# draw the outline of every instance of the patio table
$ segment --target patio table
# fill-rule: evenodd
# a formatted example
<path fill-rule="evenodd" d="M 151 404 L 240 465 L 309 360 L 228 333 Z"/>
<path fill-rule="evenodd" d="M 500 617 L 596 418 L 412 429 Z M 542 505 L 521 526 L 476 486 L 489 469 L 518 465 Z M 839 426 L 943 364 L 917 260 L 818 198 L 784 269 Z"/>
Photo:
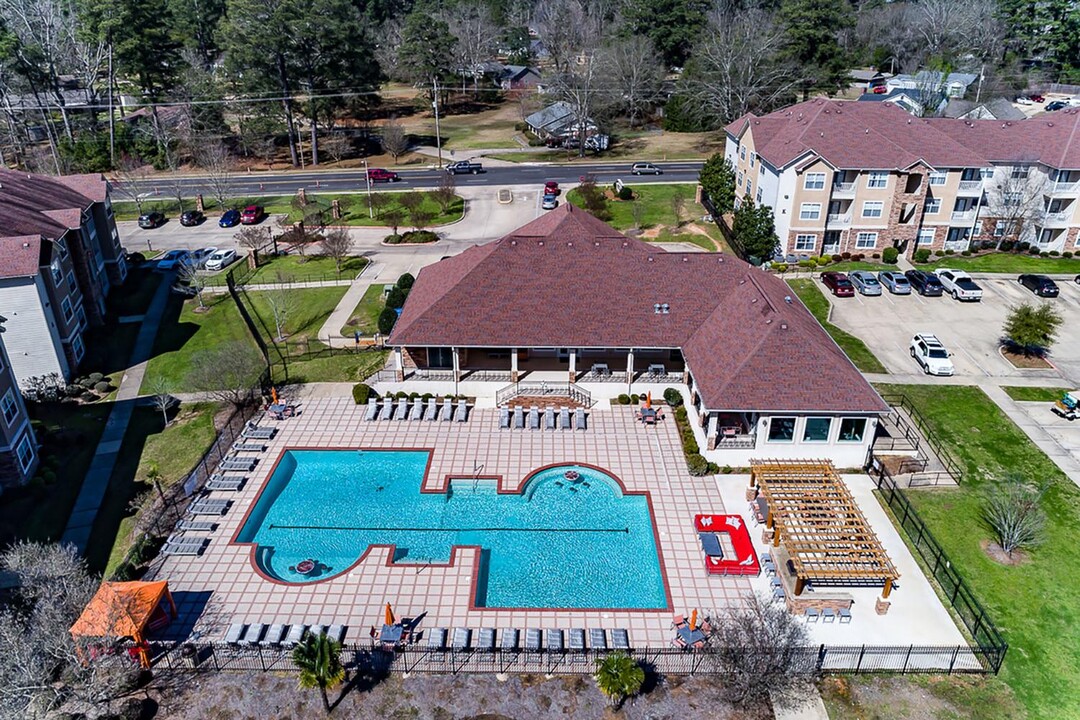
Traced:
<path fill-rule="evenodd" d="M 384 624 L 380 632 L 379 641 L 384 644 L 391 645 L 397 645 L 402 640 L 404 628 L 402 624 L 388 625 Z"/>
<path fill-rule="evenodd" d="M 610 375 L 611 373 L 609 366 L 605 363 L 594 363 L 592 366 L 592 372 L 597 375 Z"/>
<path fill-rule="evenodd" d="M 665 365 L 661 364 L 650 364 L 647 371 L 649 375 L 666 375 L 667 373 Z"/>
<path fill-rule="evenodd" d="M 700 629 L 691 630 L 687 624 L 678 628 L 677 633 L 678 637 L 688 646 L 692 646 L 696 643 L 705 641 L 707 637 L 706 633 Z"/>

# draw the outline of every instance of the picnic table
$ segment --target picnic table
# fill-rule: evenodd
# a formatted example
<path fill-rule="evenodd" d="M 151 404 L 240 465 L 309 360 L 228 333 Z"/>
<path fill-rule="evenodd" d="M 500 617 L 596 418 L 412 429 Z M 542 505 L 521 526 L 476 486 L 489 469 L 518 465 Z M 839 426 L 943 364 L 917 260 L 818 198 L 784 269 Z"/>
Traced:
<path fill-rule="evenodd" d="M 679 639 L 683 641 L 686 645 L 691 647 L 700 642 L 704 642 L 708 637 L 702 629 L 697 629 L 691 630 L 688 625 L 682 625 L 677 630 L 677 635 Z"/>
<path fill-rule="evenodd" d="M 295 406 L 281 403 L 276 403 L 268 406 L 267 413 L 276 419 L 280 420 L 288 417 L 292 417 L 295 413 Z"/>
<path fill-rule="evenodd" d="M 663 364 L 650 364 L 647 371 L 649 376 L 663 375 L 667 374 L 666 366 Z"/>
<path fill-rule="evenodd" d="M 403 636 L 404 628 L 402 624 L 388 625 L 384 624 L 379 635 L 379 642 L 388 645 L 396 645 L 400 643 Z"/>

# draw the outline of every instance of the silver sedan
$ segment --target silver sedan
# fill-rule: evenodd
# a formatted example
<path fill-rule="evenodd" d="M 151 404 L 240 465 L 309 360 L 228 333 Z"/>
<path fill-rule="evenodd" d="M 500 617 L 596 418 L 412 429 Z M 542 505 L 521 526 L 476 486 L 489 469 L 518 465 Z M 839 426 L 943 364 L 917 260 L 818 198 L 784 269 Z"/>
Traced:
<path fill-rule="evenodd" d="M 848 277 L 852 284 L 858 292 L 865 296 L 878 296 L 882 294 L 882 290 L 881 285 L 873 273 L 866 271 L 856 271 L 849 273 Z"/>

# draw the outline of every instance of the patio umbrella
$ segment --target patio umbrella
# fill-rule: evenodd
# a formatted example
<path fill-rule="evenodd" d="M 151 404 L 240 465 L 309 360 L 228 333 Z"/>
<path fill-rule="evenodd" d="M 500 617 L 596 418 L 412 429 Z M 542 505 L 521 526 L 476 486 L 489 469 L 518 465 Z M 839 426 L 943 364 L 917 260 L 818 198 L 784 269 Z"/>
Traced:
<path fill-rule="evenodd" d="M 389 602 L 387 601 L 385 611 L 385 625 L 394 625 L 394 616 Z"/>
<path fill-rule="evenodd" d="M 695 628 L 696 630 L 697 609 L 694 609 L 692 612 L 690 622 L 690 629 L 692 632 Z"/>
<path fill-rule="evenodd" d="M 652 408 L 651 391 L 647 393 L 646 399 L 644 407 L 647 408 Z"/>
<path fill-rule="evenodd" d="M 273 404 L 277 404 L 278 402 L 278 395 L 275 387 L 271 387 L 271 395 Z"/>

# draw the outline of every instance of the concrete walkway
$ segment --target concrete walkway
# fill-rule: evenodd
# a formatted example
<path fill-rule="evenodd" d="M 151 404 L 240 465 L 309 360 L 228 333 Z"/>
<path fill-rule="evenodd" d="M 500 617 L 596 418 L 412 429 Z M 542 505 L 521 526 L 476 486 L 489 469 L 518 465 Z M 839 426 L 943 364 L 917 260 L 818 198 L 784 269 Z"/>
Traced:
<path fill-rule="evenodd" d="M 811 687 L 806 702 L 794 707 L 785 707 L 773 702 L 773 708 L 775 720 L 829 720 L 829 715 L 822 699 L 816 687 Z"/>
<path fill-rule="evenodd" d="M 85 552 L 95 518 L 105 494 L 132 414 L 138 400 L 147 362 L 151 356 L 155 337 L 165 310 L 173 278 L 170 273 L 163 278 L 145 315 L 128 364 L 129 368 L 123 375 L 114 404 L 77 498 L 61 541 L 75 545 L 81 554 Z"/>

